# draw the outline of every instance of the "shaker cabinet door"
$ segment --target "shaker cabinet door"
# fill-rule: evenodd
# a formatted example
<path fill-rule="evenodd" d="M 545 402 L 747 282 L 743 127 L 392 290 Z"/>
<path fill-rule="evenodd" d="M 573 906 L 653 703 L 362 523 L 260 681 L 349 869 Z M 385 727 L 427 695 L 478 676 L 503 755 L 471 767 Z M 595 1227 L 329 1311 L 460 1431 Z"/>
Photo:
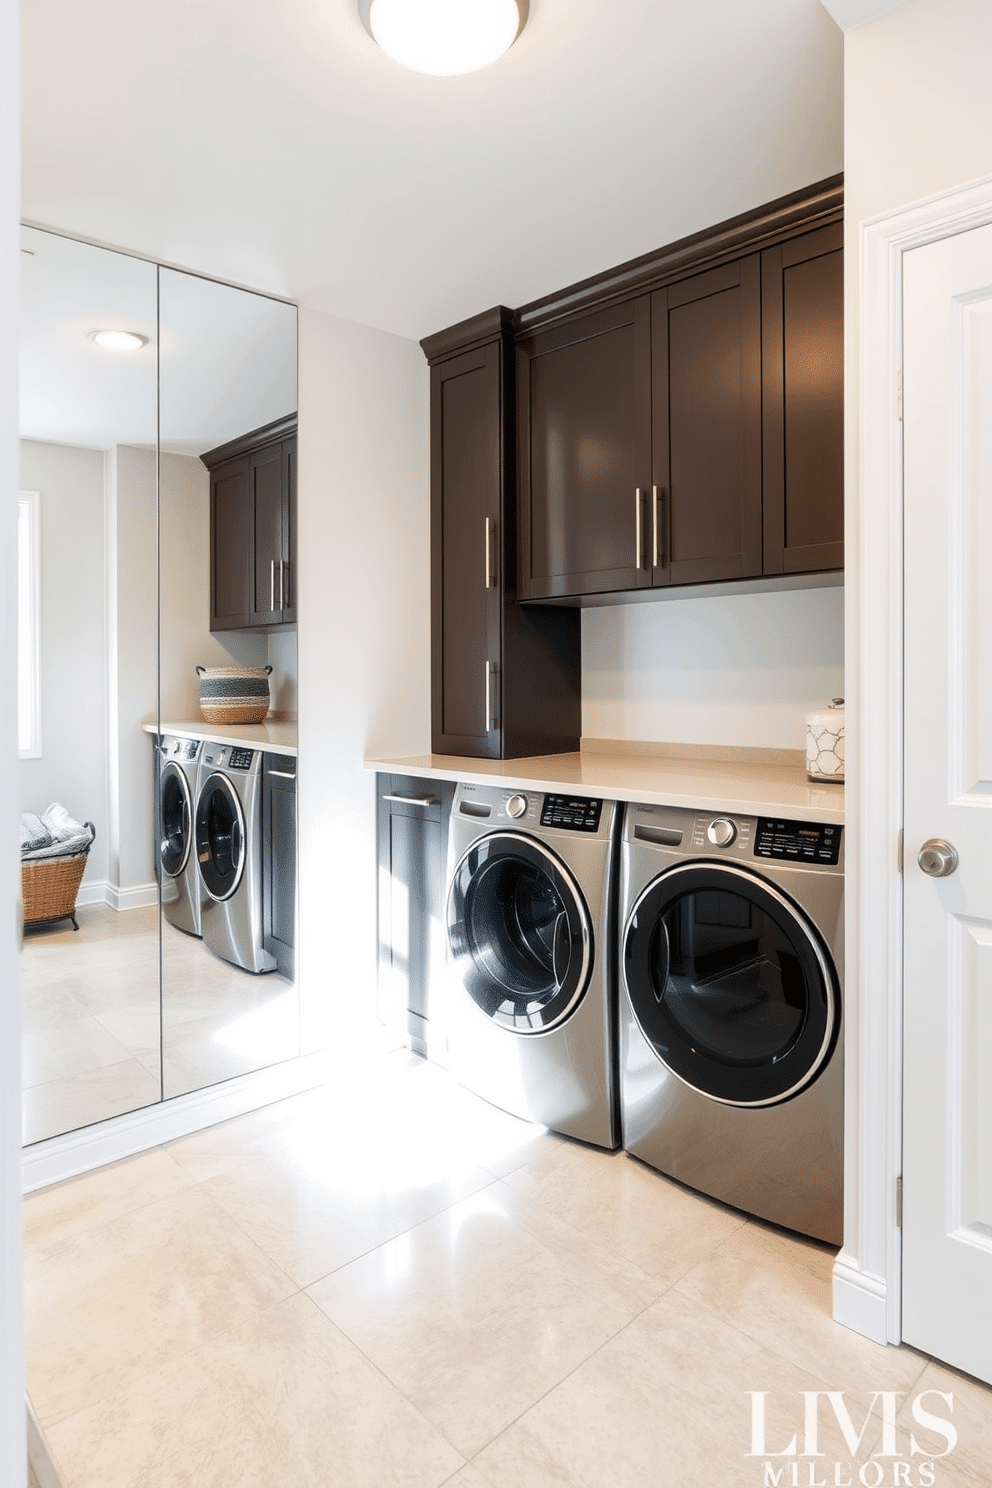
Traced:
<path fill-rule="evenodd" d="M 761 372 L 761 309 L 759 257 L 754 255 L 656 291 L 651 298 L 652 370 L 652 425 L 651 558 L 654 583 L 677 585 L 760 576 L 762 559 Z"/>
<path fill-rule="evenodd" d="M 650 310 L 646 296 L 580 317 L 522 340 L 517 351 L 519 464 L 521 501 L 521 599 L 539 599 L 628 590 L 650 584 L 646 537 L 648 476 L 650 468 Z"/>
<path fill-rule="evenodd" d="M 250 480 L 252 527 L 253 565 L 252 623 L 258 625 L 278 623 L 282 619 L 280 589 L 284 581 L 282 533 L 283 513 L 283 463 L 281 446 L 275 443 L 252 455 Z"/>
<path fill-rule="evenodd" d="M 773 574 L 843 569 L 844 560 L 843 351 L 843 231 L 840 223 L 792 239 L 762 253 L 764 453 L 764 573 Z"/>
<path fill-rule="evenodd" d="M 215 467 L 210 475 L 210 629 L 214 631 L 247 628 L 252 622 L 251 515 L 249 492 L 249 458 L 242 456 Z"/>

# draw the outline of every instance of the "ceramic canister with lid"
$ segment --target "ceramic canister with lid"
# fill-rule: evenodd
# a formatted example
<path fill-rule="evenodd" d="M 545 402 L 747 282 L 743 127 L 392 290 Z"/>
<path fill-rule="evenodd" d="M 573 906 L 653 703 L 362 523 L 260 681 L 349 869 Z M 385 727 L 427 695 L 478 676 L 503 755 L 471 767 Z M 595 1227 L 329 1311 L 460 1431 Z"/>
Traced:
<path fill-rule="evenodd" d="M 827 709 L 809 714 L 806 718 L 806 768 L 808 780 L 842 782 L 844 778 L 845 746 L 845 720 L 844 697 L 833 698 Z"/>

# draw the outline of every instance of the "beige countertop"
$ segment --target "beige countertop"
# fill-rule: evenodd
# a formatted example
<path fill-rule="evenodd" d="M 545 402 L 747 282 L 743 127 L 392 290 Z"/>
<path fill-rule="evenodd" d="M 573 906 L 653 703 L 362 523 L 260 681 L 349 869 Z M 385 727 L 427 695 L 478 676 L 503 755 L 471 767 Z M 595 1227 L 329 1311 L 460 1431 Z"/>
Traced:
<path fill-rule="evenodd" d="M 399 774 L 486 784 L 498 782 L 508 786 L 556 791 L 563 787 L 607 799 L 770 816 L 785 814 L 808 821 L 844 822 L 844 784 L 808 782 L 802 755 L 790 751 L 724 750 L 684 746 L 685 754 L 676 753 L 678 746 L 645 746 L 616 745 L 612 753 L 607 741 L 595 741 L 595 746 L 573 753 L 501 761 L 432 754 L 394 758 L 368 758 L 366 767 Z"/>
<path fill-rule="evenodd" d="M 151 734 L 159 733 L 223 744 L 233 744 L 266 752 L 297 756 L 298 725 L 295 721 L 270 719 L 260 724 L 209 724 L 201 720 L 162 720 L 161 725 L 149 721 L 141 725 L 144 731 Z"/>

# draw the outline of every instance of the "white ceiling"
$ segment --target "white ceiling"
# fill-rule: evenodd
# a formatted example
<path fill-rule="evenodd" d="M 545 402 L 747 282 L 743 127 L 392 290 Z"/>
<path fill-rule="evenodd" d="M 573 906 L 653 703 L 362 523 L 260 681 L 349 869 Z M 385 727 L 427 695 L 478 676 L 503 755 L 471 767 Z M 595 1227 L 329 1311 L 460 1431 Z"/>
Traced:
<path fill-rule="evenodd" d="M 405 72 L 380 53 L 361 24 L 355 0 L 34 0 L 22 6 L 24 218 L 282 295 L 329 312 L 416 339 L 499 302 L 515 306 L 842 169 L 842 33 L 818 0 L 531 0 L 529 24 L 509 54 L 487 72 L 439 80 Z"/>

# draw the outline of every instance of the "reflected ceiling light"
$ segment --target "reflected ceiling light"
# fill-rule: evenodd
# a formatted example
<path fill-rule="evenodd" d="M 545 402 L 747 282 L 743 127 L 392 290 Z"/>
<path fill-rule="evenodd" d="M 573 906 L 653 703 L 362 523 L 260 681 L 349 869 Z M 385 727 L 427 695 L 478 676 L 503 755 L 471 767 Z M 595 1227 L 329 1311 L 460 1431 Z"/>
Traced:
<path fill-rule="evenodd" d="M 99 329 L 88 332 L 89 338 L 102 348 L 115 351 L 130 351 L 139 349 L 148 343 L 148 337 L 130 331 L 107 329 Z"/>
<path fill-rule="evenodd" d="M 436 76 L 459 75 L 479 70 L 493 63 L 511 47 L 527 20 L 529 0 L 358 0 L 363 23 L 381 49 L 395 61 L 412 70 Z"/>

